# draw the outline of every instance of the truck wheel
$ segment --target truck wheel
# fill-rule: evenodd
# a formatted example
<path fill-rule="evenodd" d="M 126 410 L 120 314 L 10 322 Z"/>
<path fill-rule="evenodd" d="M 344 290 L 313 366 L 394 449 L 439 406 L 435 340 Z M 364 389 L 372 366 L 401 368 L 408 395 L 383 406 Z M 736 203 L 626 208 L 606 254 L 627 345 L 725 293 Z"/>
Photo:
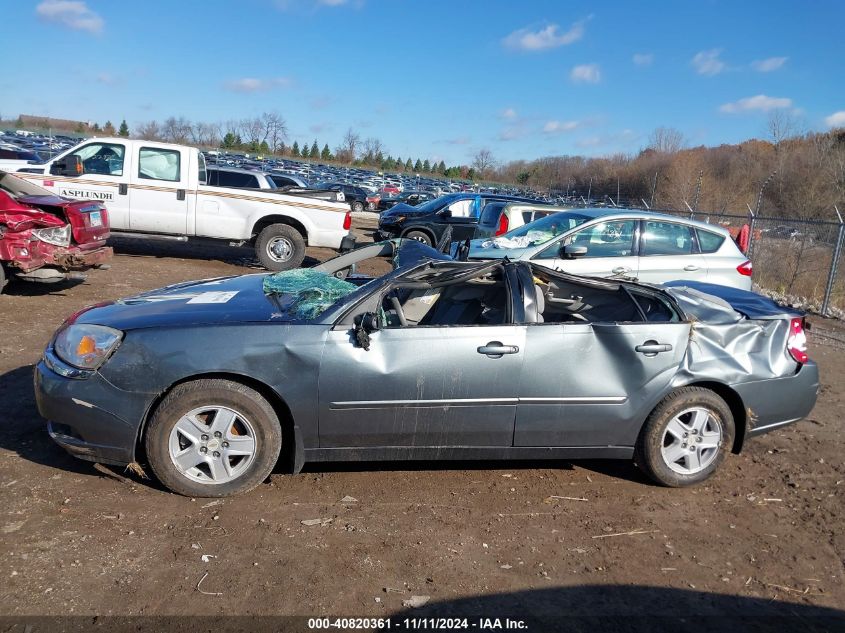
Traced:
<path fill-rule="evenodd" d="M 403 236 L 403 237 L 421 242 L 429 246 L 432 246 L 432 241 L 428 234 L 424 232 L 420 231 L 410 231 Z"/>
<path fill-rule="evenodd" d="M 0 293 L 2 293 L 5 286 L 7 282 L 7 280 L 5 272 L 5 268 L 1 262 L 0 265 Z"/>
<path fill-rule="evenodd" d="M 256 391 L 242 384 L 222 379 L 202 379 L 177 385 L 162 401 L 155 411 L 145 434 L 146 455 L 152 470 L 161 483 L 173 492 L 192 497 L 224 497 L 248 491 L 267 478 L 278 460 L 282 442 L 282 433 L 278 417 L 270 404 Z"/>
<path fill-rule="evenodd" d="M 661 401 L 649 416 L 641 432 L 636 449 L 635 458 L 639 467 L 659 484 L 671 487 L 681 487 L 697 484 L 709 478 L 722 463 L 733 444 L 735 432 L 735 423 L 730 409 L 722 398 L 708 389 L 697 387 L 685 387 L 674 391 Z"/>
<path fill-rule="evenodd" d="M 305 256 L 305 242 L 301 234 L 291 226 L 283 224 L 274 224 L 264 228 L 259 234 L 255 246 L 257 256 L 261 264 L 270 271 L 283 271 L 299 267 Z"/>
<path fill-rule="evenodd" d="M 356 201 L 352 203 L 352 209 L 350 209 L 354 212 L 363 212 L 364 210 L 364 205 L 361 201 Z"/>

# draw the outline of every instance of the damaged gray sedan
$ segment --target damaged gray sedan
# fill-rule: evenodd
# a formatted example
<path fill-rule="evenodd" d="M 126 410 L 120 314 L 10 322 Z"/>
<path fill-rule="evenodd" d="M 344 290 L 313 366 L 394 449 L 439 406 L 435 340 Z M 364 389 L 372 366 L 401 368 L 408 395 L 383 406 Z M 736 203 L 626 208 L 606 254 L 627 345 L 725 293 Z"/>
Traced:
<path fill-rule="evenodd" d="M 568 275 L 520 261 L 457 262 L 415 241 L 395 240 L 364 247 L 310 269 L 184 283 L 84 310 L 65 322 L 49 344 L 34 376 L 37 401 L 53 439 L 77 457 L 114 464 L 145 463 L 168 489 L 189 496 L 225 496 L 249 490 L 265 479 L 280 460 L 289 471 L 298 472 L 305 462 L 367 460 L 632 458 L 654 480 L 669 487 L 695 484 L 711 476 L 730 452 L 740 452 L 746 439 L 800 420 L 814 408 L 819 382 L 818 368 L 807 356 L 803 316 L 747 291 L 690 282 L 662 287 Z M 356 267 L 370 257 L 386 258 L 393 271 L 375 278 L 357 274 Z"/>

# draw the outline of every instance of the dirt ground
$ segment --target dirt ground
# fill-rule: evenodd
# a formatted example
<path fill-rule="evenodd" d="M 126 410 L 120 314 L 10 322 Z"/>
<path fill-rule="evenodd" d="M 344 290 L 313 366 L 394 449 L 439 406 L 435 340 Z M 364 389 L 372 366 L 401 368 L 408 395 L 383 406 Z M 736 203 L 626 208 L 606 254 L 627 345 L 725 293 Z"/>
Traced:
<path fill-rule="evenodd" d="M 70 314 L 83 306 L 180 281 L 255 270 L 250 250 L 224 247 L 146 246 L 120 242 L 111 269 L 92 273 L 84 284 L 60 287 L 17 284 L 0 297 L 0 615 L 328 615 L 382 617 L 402 612 L 412 596 L 429 596 L 429 605 L 405 612 L 439 616 L 457 608 L 495 617 L 527 610 L 552 616 L 600 613 L 623 615 L 841 615 L 845 599 L 845 502 L 845 438 L 842 431 L 845 355 L 834 323 L 814 318 L 816 329 L 829 334 L 811 338 L 811 355 L 820 365 L 823 385 L 818 405 L 807 421 L 749 442 L 743 455 L 731 457 L 711 483 L 688 490 L 663 489 L 648 483 L 630 463 L 569 462 L 312 465 L 297 476 L 278 474 L 246 496 L 214 502 L 177 496 L 134 474 L 73 459 L 49 440 L 32 398 L 31 371 L 51 333 Z M 313 260 L 329 257 L 329 250 L 308 249 Z"/>

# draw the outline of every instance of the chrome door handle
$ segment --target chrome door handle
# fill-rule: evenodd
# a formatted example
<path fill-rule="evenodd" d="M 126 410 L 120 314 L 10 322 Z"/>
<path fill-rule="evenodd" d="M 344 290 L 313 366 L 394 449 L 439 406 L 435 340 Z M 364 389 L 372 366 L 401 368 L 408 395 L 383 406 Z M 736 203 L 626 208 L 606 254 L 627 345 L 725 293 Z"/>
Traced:
<path fill-rule="evenodd" d="M 488 345 L 478 347 L 476 351 L 480 354 L 484 354 L 492 358 L 499 358 L 503 355 L 508 354 L 515 354 L 519 352 L 519 347 L 514 345 L 505 345 L 498 341 L 492 341 L 486 344 Z"/>
<path fill-rule="evenodd" d="M 684 271 L 695 271 L 699 270 L 699 267 L 691 264 L 684 267 Z"/>
<path fill-rule="evenodd" d="M 661 344 L 653 340 L 649 340 L 642 344 L 635 347 L 635 351 L 643 354 L 647 356 L 656 356 L 658 353 L 671 351 L 673 348 L 671 344 Z"/>
<path fill-rule="evenodd" d="M 632 271 L 630 267 L 624 267 L 620 266 L 615 268 L 610 271 L 614 274 L 620 274 Z"/>

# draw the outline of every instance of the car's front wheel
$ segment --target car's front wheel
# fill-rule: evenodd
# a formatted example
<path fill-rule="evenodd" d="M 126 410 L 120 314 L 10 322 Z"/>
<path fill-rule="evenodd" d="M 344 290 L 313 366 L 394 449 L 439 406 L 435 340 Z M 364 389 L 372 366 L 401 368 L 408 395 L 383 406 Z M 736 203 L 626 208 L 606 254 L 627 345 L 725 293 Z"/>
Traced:
<path fill-rule="evenodd" d="M 697 484 L 709 478 L 718 468 L 732 448 L 735 434 L 735 423 L 730 409 L 723 399 L 711 390 L 698 387 L 685 387 L 674 391 L 661 401 L 647 419 L 639 438 L 635 458 L 641 469 L 659 484 L 672 487 L 680 487 Z"/>
<path fill-rule="evenodd" d="M 412 239 L 423 243 L 429 246 L 433 244 L 432 240 L 427 233 L 420 231 L 410 231 L 404 235 L 405 238 Z"/>
<path fill-rule="evenodd" d="M 151 418 L 145 437 L 147 458 L 154 474 L 171 491 L 191 497 L 224 497 L 248 491 L 268 477 L 278 459 L 281 449 L 282 435 L 278 417 L 270 404 L 256 391 L 240 383 L 221 379 L 202 379 L 177 385 L 161 402 Z"/>
<path fill-rule="evenodd" d="M 352 205 L 352 209 L 350 209 L 354 212 L 363 212 L 365 207 L 363 203 L 359 201 L 355 201 Z"/>

